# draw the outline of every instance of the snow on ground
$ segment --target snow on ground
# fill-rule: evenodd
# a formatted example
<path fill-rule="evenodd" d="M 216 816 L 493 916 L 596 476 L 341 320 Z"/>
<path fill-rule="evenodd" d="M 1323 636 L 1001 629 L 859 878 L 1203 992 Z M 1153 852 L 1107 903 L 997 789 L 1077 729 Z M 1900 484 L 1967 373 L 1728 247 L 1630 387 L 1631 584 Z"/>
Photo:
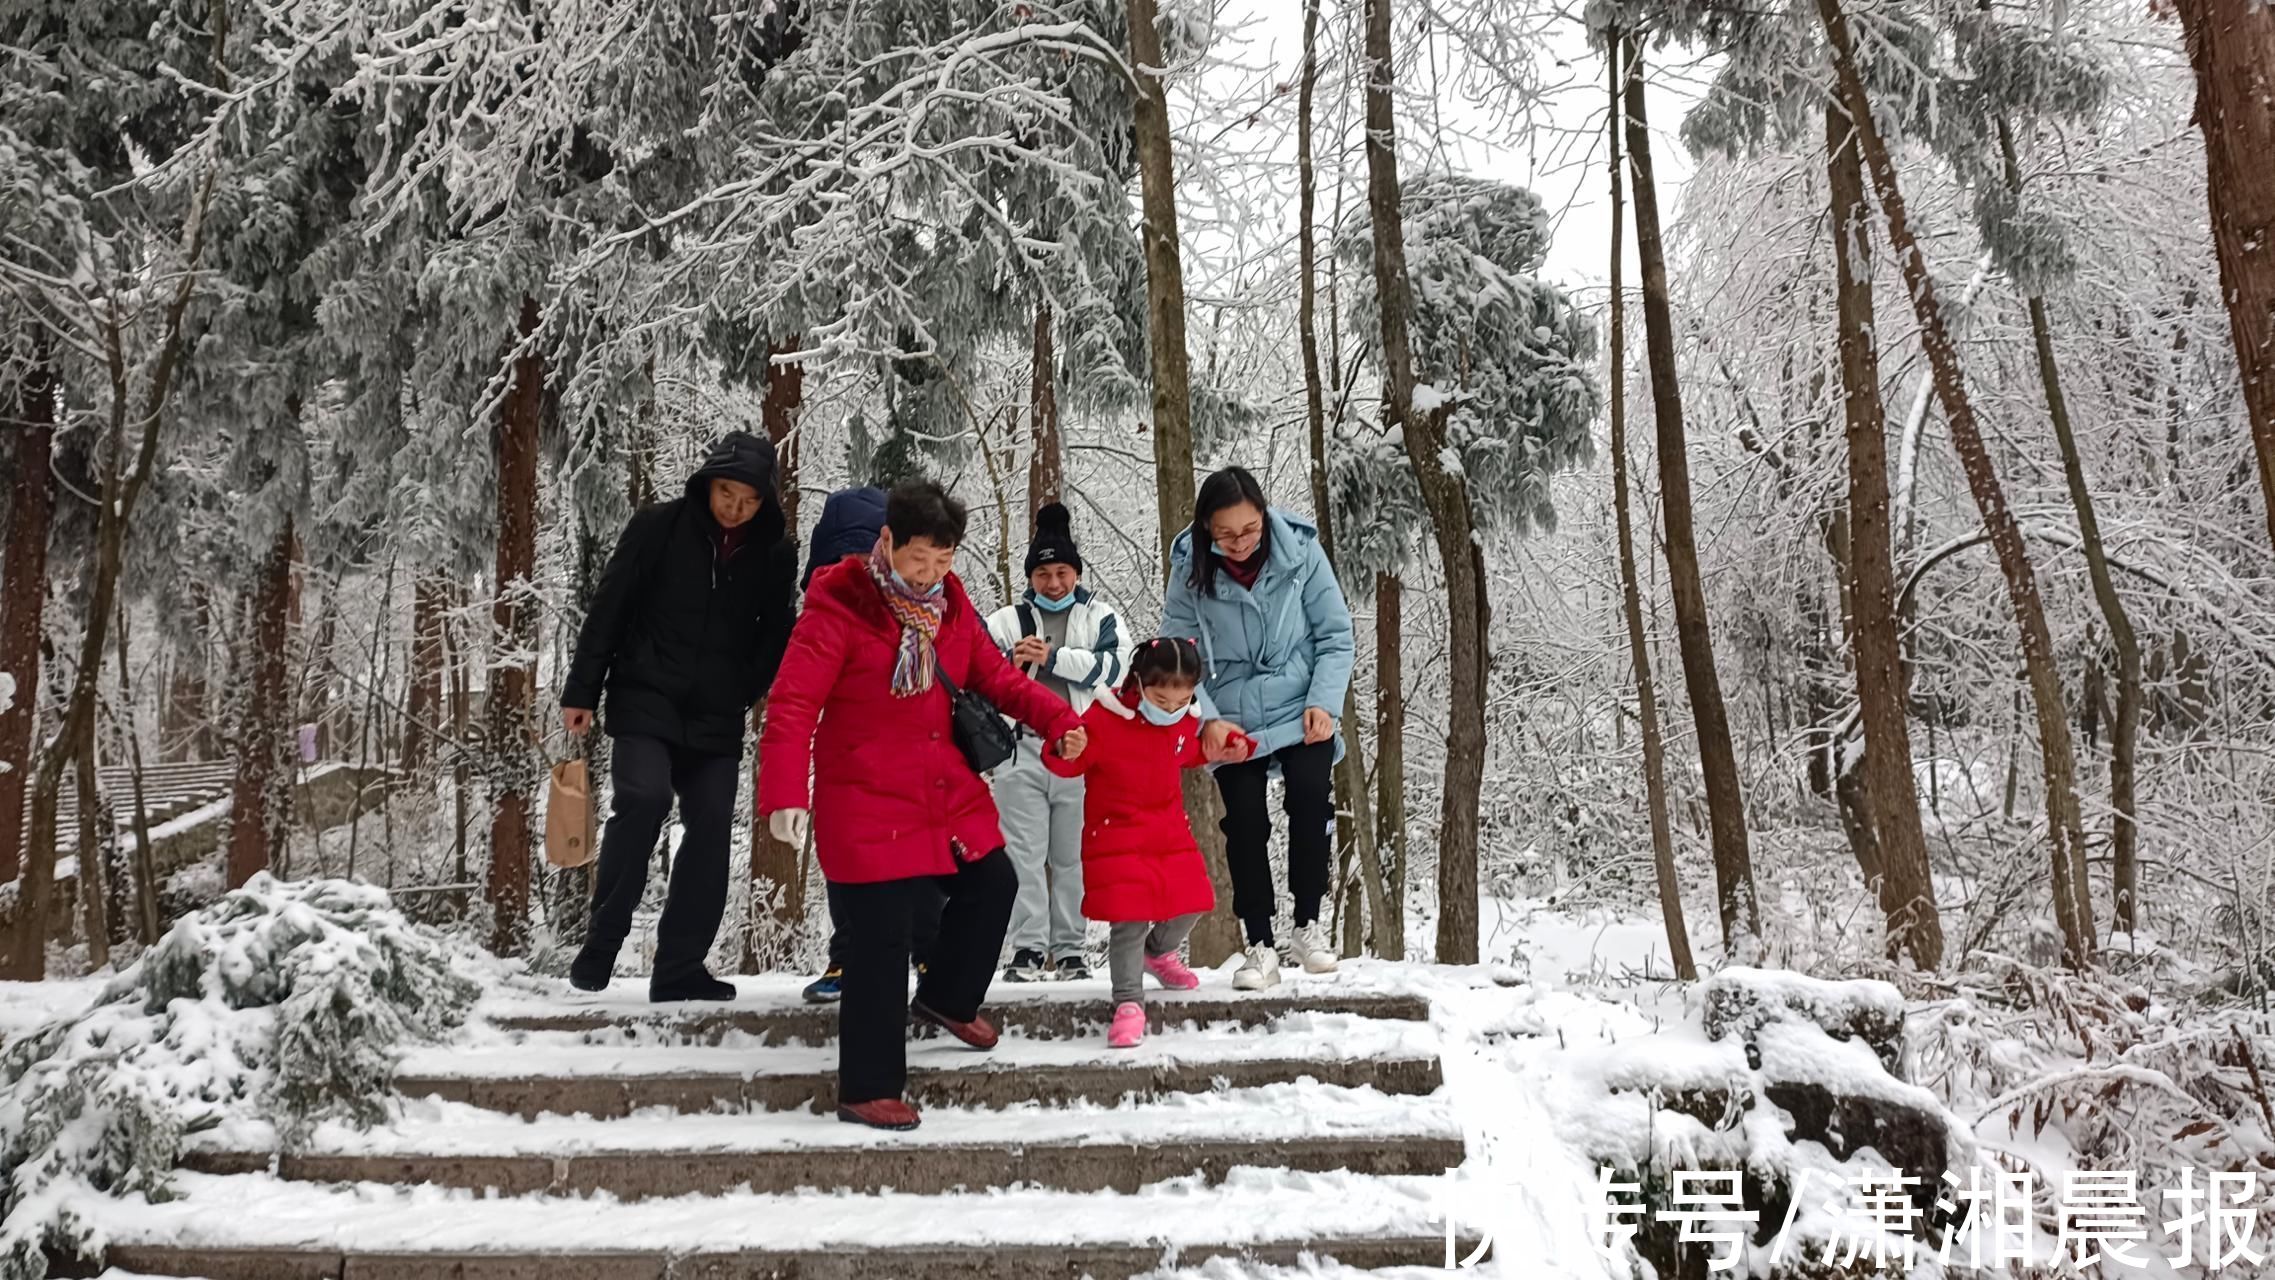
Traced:
<path fill-rule="evenodd" d="M 288 1182 L 265 1175 L 178 1175 L 179 1198 L 165 1203 L 113 1200 L 86 1189 L 76 1198 L 90 1224 L 106 1238 L 252 1247 L 316 1246 L 354 1251 L 405 1250 L 467 1251 L 538 1247 L 567 1251 L 793 1249 L 978 1241 L 1000 1246 L 1109 1243 L 1257 1243 L 1350 1235 L 1427 1236 L 1436 1231 L 1439 1179 L 1237 1169 L 1220 1185 L 1208 1186 L 1197 1176 L 1159 1183 L 1130 1194 L 1018 1189 L 930 1196 L 900 1193 L 688 1196 L 621 1202 L 607 1196 L 496 1197 L 429 1186 L 402 1188 L 369 1183 L 338 1187 Z"/>
<path fill-rule="evenodd" d="M 1595 1280 L 1623 1273 L 1598 1253 L 1591 1229 L 1598 1169 L 1584 1153 L 1628 1147 L 1721 1154 L 1730 1143 L 1783 1138 L 1752 1130 L 1776 1119 L 1757 1114 L 1735 1133 L 1664 1113 L 1629 1085 L 1733 1085 L 1749 1071 L 1744 1044 L 1707 1039 L 1693 998 L 1668 979 L 1664 933 L 1657 922 L 1566 912 L 1539 902 L 1486 899 L 1481 916 L 1487 963 L 1472 967 L 1352 960 L 1336 975 L 1288 974 L 1280 994 L 1375 992 L 1426 995 L 1434 1011 L 1423 1023 L 1299 1011 L 1259 1029 L 1189 1025 L 1155 1034 L 1138 1051 L 1109 1051 L 1101 1036 L 1035 1040 L 1013 1032 L 987 1057 L 939 1039 L 911 1044 L 910 1065 L 961 1070 L 1054 1069 L 1075 1064 L 1436 1055 L 1446 1084 L 1423 1098 L 1303 1081 L 1107 1105 L 928 1108 L 920 1131 L 884 1138 L 813 1111 L 689 1116 L 658 1109 L 614 1119 L 556 1115 L 530 1120 L 430 1098 L 397 1102 L 390 1123 L 369 1132 L 332 1120 L 313 1132 L 312 1151 L 381 1155 L 577 1154 L 604 1151 L 744 1151 L 1000 1141 L 1118 1143 L 1225 1137 L 1264 1139 L 1460 1134 L 1470 1155 L 1462 1171 L 1440 1178 L 1241 1169 L 1220 1186 L 1183 1178 L 1127 1194 L 1078 1194 L 1026 1187 L 941 1196 L 820 1192 L 646 1199 L 540 1195 L 503 1197 L 438 1188 L 293 1183 L 265 1175 L 180 1175 L 175 1200 L 156 1204 L 80 1193 L 91 1227 L 120 1240 L 389 1250 L 542 1248 L 676 1250 L 914 1244 L 948 1239 L 1024 1243 L 1287 1241 L 1364 1233 L 1442 1239 L 1448 1225 L 1494 1241 L 1494 1259 L 1476 1273 L 1544 1280 Z M 494 970 L 473 1019 L 450 1045 L 410 1051 L 403 1074 L 453 1077 L 704 1072 L 741 1076 L 834 1070 L 835 1047 L 769 1043 L 739 1031 L 715 1043 L 683 1043 L 673 1025 L 720 1009 L 655 1009 L 640 982 L 620 981 L 599 997 L 573 997 L 558 979 Z M 1886 1078 L 1868 1046 L 1775 1029 L 1760 1038 L 1795 1071 L 1843 1087 L 1878 1075 L 1882 1094 L 1933 1108 L 1933 1094 Z M 1325 1264 L 1284 1267 L 1220 1262 L 1159 1273 L 1177 1280 L 1347 1280 L 1361 1273 Z M 92 999 L 96 982 L 0 990 L 0 1014 L 12 1027 Z M 800 1009 L 800 974 L 738 978 L 737 1012 Z M 264 1116 L 237 1115 L 193 1143 L 203 1150 L 272 1150 L 277 1134 Z M 1104 977 L 995 991 L 998 1002 L 1108 1004 Z M 597 1012 L 620 1024 L 600 1044 L 577 1032 L 508 1030 L 497 1019 Z M 1819 984 L 1800 994 L 1874 1001 L 1894 991 Z M 1230 964 L 1204 976 L 1206 997 L 1228 996 Z M 1380 1275 L 1444 1274 L 1437 1255 Z"/>
<path fill-rule="evenodd" d="M 106 973 L 87 977 L 50 979 L 42 982 L 0 982 L 0 1045 L 4 1045 L 20 1034 L 51 1019 L 80 1013 L 92 1004 L 110 980 L 110 975 Z"/>
<path fill-rule="evenodd" d="M 1393 1096 L 1369 1087 L 1345 1088 L 1308 1080 L 1217 1092 L 1170 1095 L 1130 1107 L 1085 1103 L 1048 1107 L 1030 1104 L 997 1110 L 936 1106 L 925 1108 L 923 1128 L 891 1140 L 898 1146 L 953 1145 L 1000 1140 L 1008 1127 L 1025 1142 L 1119 1144 L 1213 1137 L 1270 1141 L 1371 1134 L 1456 1136 L 1463 1132 L 1446 1096 Z M 621 1119 L 551 1116 L 533 1120 L 430 1097 L 405 1103 L 395 1123 L 367 1132 L 333 1121 L 318 1128 L 308 1149 L 324 1153 L 453 1155 L 578 1154 L 613 1151 L 751 1152 L 803 1148 L 875 1146 L 878 1135 L 815 1111 L 706 1114 L 698 1124 L 666 1108 L 647 1109 Z M 246 1118 L 229 1123 L 192 1141 L 193 1148 L 224 1151 L 274 1149 L 276 1128 L 265 1120 Z"/>

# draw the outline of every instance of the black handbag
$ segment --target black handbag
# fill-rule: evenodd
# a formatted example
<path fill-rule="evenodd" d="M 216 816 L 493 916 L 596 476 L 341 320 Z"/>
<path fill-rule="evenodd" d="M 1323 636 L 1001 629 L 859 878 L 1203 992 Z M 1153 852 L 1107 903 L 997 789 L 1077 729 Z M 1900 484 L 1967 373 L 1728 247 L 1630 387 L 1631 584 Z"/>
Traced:
<path fill-rule="evenodd" d="M 985 696 L 962 688 L 947 676 L 944 663 L 936 660 L 935 672 L 950 699 L 952 736 L 955 744 L 975 774 L 985 775 L 1011 758 L 1016 751 L 1016 735 L 999 711 Z"/>

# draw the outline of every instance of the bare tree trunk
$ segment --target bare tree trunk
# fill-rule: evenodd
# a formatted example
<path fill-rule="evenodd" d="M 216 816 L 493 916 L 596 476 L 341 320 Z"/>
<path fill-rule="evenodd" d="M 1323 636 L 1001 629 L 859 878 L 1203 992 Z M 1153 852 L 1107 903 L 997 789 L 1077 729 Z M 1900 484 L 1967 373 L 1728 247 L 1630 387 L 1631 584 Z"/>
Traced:
<path fill-rule="evenodd" d="M 286 685 L 289 641 L 289 597 L 294 543 L 292 523 L 288 518 L 263 563 L 253 605 L 251 690 L 237 736 L 236 775 L 233 782 L 227 873 L 229 887 L 241 887 L 257 873 L 275 866 L 285 827 L 292 769 L 289 759 Z"/>
<path fill-rule="evenodd" d="M 493 661 L 486 714 L 493 783 L 489 865 L 484 892 L 493 913 L 492 949 L 502 955 L 517 954 L 526 946 L 533 856 L 530 802 L 537 756 L 532 711 L 534 672 L 528 661 Z M 494 430 L 498 480 L 498 522 L 494 580 L 493 625 L 497 643 L 517 655 L 534 655 L 537 608 L 525 598 L 534 572 L 538 433 L 547 376 L 542 356 L 532 351 L 515 357 L 512 383 Z M 517 331 L 524 342 L 540 330 L 540 312 L 535 298 L 523 297 Z"/>
<path fill-rule="evenodd" d="M 1191 521 L 1195 494 L 1185 302 L 1177 223 L 1170 126 L 1162 77 L 1165 66 L 1154 0 L 1128 0 L 1130 52 L 1135 79 L 1134 130 L 1141 185 L 1142 239 L 1147 268 L 1148 330 L 1153 384 L 1151 432 L 1155 457 L 1161 562 L 1167 573 L 1174 536 Z M 1222 796 L 1202 771 L 1187 771 L 1184 786 L 1187 811 L 1221 906 L 1198 923 L 1192 935 L 1192 955 L 1197 964 L 1215 965 L 1241 949 L 1241 932 L 1228 907 L 1232 900 L 1222 827 Z"/>
<path fill-rule="evenodd" d="M 1028 481 L 1028 532 L 1032 538 L 1036 513 L 1043 505 L 1063 500 L 1064 476 L 1063 448 L 1055 381 L 1056 364 L 1053 343 L 1053 315 L 1047 300 L 1036 304 L 1030 376 L 1030 421 L 1032 445 Z"/>
<path fill-rule="evenodd" d="M 1316 320 L 1315 173 L 1311 133 L 1318 66 L 1316 54 L 1318 0 L 1304 0 L 1304 66 L 1299 93 L 1298 146 L 1299 188 L 1299 333 L 1304 366 L 1310 455 L 1310 486 L 1314 514 L 1329 561 L 1334 561 L 1336 544 L 1329 496 L 1325 396 Z M 1371 799 L 1367 790 L 1364 745 L 1354 684 L 1347 689 L 1339 720 L 1346 753 L 1337 767 L 1339 841 L 1353 851 L 1359 866 L 1361 893 L 1346 907 L 1353 922 L 1361 899 L 1380 936 L 1387 917 L 1385 880 L 1375 836 Z M 1377 952 L 1394 957 L 1403 955 L 1403 937 L 1376 939 Z M 1354 928 L 1345 937 L 1364 936 Z"/>
<path fill-rule="evenodd" d="M 1375 687 L 1376 771 L 1376 843 L 1385 864 L 1386 918 L 1376 928 L 1377 946 L 1384 958 L 1404 959 L 1406 887 L 1410 863 L 1406 831 L 1406 794 L 1404 760 L 1405 699 L 1403 685 L 1403 652 L 1402 637 L 1403 583 L 1395 574 L 1379 573 L 1375 580 L 1376 683 Z"/>
<path fill-rule="evenodd" d="M 1647 117 L 1640 41 L 1630 35 L 1624 39 L 1625 79 L 1624 129 L 1634 187 L 1634 214 L 1641 271 L 1648 365 L 1653 394 L 1667 564 L 1681 660 L 1697 733 L 1717 883 L 1717 905 L 1727 953 L 1748 956 L 1759 936 L 1759 918 L 1738 767 L 1712 648 L 1712 635 L 1698 560 L 1684 420 Z"/>
<path fill-rule="evenodd" d="M 1646 799 L 1653 846 L 1656 884 L 1674 970 L 1679 980 L 1692 981 L 1698 978 L 1680 893 L 1665 784 L 1664 756 L 1655 685 L 1641 605 L 1633 535 L 1627 459 L 1623 269 L 1622 254 L 1624 206 L 1620 128 L 1617 120 L 1621 91 L 1620 42 L 1608 41 L 1612 122 L 1607 129 L 1610 141 L 1611 214 L 1609 348 L 1610 443 L 1623 618 L 1628 638 L 1632 671 L 1636 683 Z"/>
<path fill-rule="evenodd" d="M 803 850 L 775 839 L 753 810 L 752 820 L 751 901 L 742 960 L 743 972 L 756 973 L 787 965 L 790 958 L 787 944 L 805 917 L 804 894 L 800 891 Z M 769 362 L 761 420 L 776 450 L 777 477 L 785 523 L 785 536 L 797 543 L 798 531 L 796 499 L 799 485 L 799 437 L 796 431 L 803 411 L 803 365 Z M 803 337 L 773 344 L 771 354 L 780 355 L 800 349 Z M 753 707 L 751 723 L 754 734 L 762 726 L 766 703 L 763 698 Z M 762 946 L 760 903 L 773 903 L 764 920 L 769 922 L 769 935 Z M 754 752 L 752 796 L 758 795 L 758 768 Z"/>
<path fill-rule="evenodd" d="M 2275 132 L 2275 8 L 2258 0 L 2175 0 L 2197 82 L 2195 120 L 2205 139 L 2210 220 L 2253 439 L 2270 537 L 2275 540 L 2275 250 Z"/>
<path fill-rule="evenodd" d="M 414 583 L 413 630 L 408 702 L 402 759 L 405 772 L 414 777 L 423 776 L 434 755 L 434 732 L 443 720 L 443 687 L 444 613 L 447 581 L 434 573 L 421 574 Z"/>
<path fill-rule="evenodd" d="M 2029 555 L 1974 416 L 1959 354 L 1944 321 L 1924 255 L 1912 231 L 1892 160 L 1870 114 L 1869 99 L 1856 65 L 1853 41 L 1838 0 L 1816 0 L 1832 51 L 1841 99 L 1863 151 L 1915 311 L 1952 439 L 2001 567 L 2016 616 L 2043 756 L 2054 901 L 2064 938 L 2065 962 L 2080 969 L 2091 964 L 2094 941 L 2071 739 L 2044 608 Z"/>
<path fill-rule="evenodd" d="M 55 483 L 51 463 L 56 384 L 51 370 L 43 362 L 21 384 L 20 423 L 11 431 L 16 482 L 9 509 L 4 559 L 0 564 L 6 595 L 0 602 L 0 670 L 15 678 L 13 702 L 0 716 L 0 786 L 0 885 L 17 879 L 24 842 L 26 785 L 33 772 L 34 731 L 40 706 L 41 644 L 47 576 L 48 543 L 55 505 Z M 23 903 L 19 901 L 17 919 L 22 920 Z"/>
<path fill-rule="evenodd" d="M 144 781 L 144 764 L 130 676 L 128 617 L 122 601 L 115 623 L 117 633 L 118 709 L 130 767 L 132 822 L 135 851 L 128 863 L 133 885 L 137 941 L 146 948 L 157 941 L 159 922 L 157 880 Z"/>
<path fill-rule="evenodd" d="M 1414 374 L 1408 325 L 1412 307 L 1404 253 L 1401 197 L 1395 149 L 1390 0 L 1366 0 L 1366 54 L 1370 67 L 1366 95 L 1366 136 L 1375 279 L 1389 420 L 1405 425 L 1408 458 L 1430 517 L 1445 580 L 1449 623 L 1449 668 L 1447 761 L 1437 845 L 1439 914 L 1436 959 L 1442 963 L 1476 963 L 1478 952 L 1478 810 L 1487 745 L 1484 730 L 1486 642 L 1474 518 L 1465 484 L 1441 459 L 1447 446 L 1444 410 L 1416 414 L 1413 408 Z"/>
<path fill-rule="evenodd" d="M 1844 390 L 1848 478 L 1848 593 L 1854 615 L 1850 635 L 1866 751 L 1858 773 L 1862 804 L 1870 819 L 1880 873 L 1877 890 L 1886 924 L 1886 947 L 1891 958 L 1907 952 L 1919 969 L 1932 971 L 1941 965 L 1943 939 L 1913 776 L 1892 557 L 1893 534 L 1887 471 L 1886 430 L 1876 343 L 1869 229 L 1862 167 L 1847 118 L 1837 104 L 1828 104 L 1825 116 L 1837 282 L 1838 341 Z"/>
<path fill-rule="evenodd" d="M 170 670 L 164 685 L 164 700 L 157 751 L 161 760 L 204 760 L 213 757 L 216 748 L 208 705 L 210 688 L 209 669 L 211 638 L 213 633 L 211 595 L 203 583 L 192 583 L 189 588 L 189 643 L 174 646 L 170 658 Z"/>
<path fill-rule="evenodd" d="M 2143 699 L 2142 662 L 2137 635 L 2114 580 L 2059 374 L 2044 297 L 2033 293 L 2027 299 L 2036 357 L 2049 415 L 2062 457 L 2066 486 L 2077 514 L 2080 538 L 2096 600 L 2117 655 L 2118 699 L 2112 719 L 2110 768 L 2112 821 L 2113 930 L 2130 934 L 2136 926 L 2138 872 L 2135 780 L 2139 723 Z M 2023 181 L 2010 127 L 2003 118 L 1997 122 L 2008 187 L 2019 194 Z"/>

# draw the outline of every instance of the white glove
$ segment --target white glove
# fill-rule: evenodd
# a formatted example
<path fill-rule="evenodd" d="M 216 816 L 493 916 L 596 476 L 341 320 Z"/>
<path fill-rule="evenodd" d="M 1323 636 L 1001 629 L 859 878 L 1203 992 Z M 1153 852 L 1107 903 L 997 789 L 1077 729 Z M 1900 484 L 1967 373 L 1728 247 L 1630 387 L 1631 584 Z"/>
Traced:
<path fill-rule="evenodd" d="M 803 809 L 783 809 L 772 812 L 768 818 L 768 831 L 776 841 L 793 848 L 802 848 L 810 825 L 810 813 Z"/>

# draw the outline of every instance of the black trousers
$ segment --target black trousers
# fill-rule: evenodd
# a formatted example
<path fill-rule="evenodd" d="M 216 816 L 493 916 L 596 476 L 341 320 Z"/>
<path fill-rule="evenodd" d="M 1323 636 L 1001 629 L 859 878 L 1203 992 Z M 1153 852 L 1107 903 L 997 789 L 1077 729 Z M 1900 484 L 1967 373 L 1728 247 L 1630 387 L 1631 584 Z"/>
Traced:
<path fill-rule="evenodd" d="M 929 904 L 919 901 L 912 923 L 912 957 L 926 962 L 939 931 L 941 911 L 947 897 L 936 879 L 926 879 L 919 882 L 933 889 Z M 825 897 L 832 930 L 828 945 L 828 967 L 843 971 L 845 959 L 845 933 L 836 897 Z"/>
<path fill-rule="evenodd" d="M 1219 767 L 1215 773 L 1226 813 L 1220 825 L 1227 842 L 1227 861 L 1234 894 L 1233 907 L 1251 944 L 1272 943 L 1276 895 L 1271 873 L 1269 847 L 1272 831 L 1267 788 L 1272 763 L 1278 761 L 1284 784 L 1284 809 L 1288 823 L 1288 862 L 1294 921 L 1299 927 L 1317 921 L 1330 883 L 1335 821 L 1332 773 L 1335 745 L 1332 739 L 1318 743 L 1288 746 L 1270 756 Z"/>
<path fill-rule="evenodd" d="M 614 954 L 626 937 L 647 883 L 648 864 L 677 795 L 684 834 L 671 867 L 665 907 L 659 925 L 652 988 L 669 988 L 701 973 L 722 919 L 728 888 L 729 838 L 739 780 L 740 756 L 697 753 L 651 737 L 621 736 L 613 739 L 611 809 L 601 844 L 587 947 Z"/>
<path fill-rule="evenodd" d="M 967 1021 L 976 1016 L 994 974 L 1017 889 L 1017 873 L 1007 853 L 1000 848 L 948 875 L 856 884 L 829 883 L 828 896 L 842 954 L 839 1090 L 841 1106 L 905 1095 L 909 968 L 917 921 L 937 907 L 938 926 L 915 997 L 950 1020 Z"/>

